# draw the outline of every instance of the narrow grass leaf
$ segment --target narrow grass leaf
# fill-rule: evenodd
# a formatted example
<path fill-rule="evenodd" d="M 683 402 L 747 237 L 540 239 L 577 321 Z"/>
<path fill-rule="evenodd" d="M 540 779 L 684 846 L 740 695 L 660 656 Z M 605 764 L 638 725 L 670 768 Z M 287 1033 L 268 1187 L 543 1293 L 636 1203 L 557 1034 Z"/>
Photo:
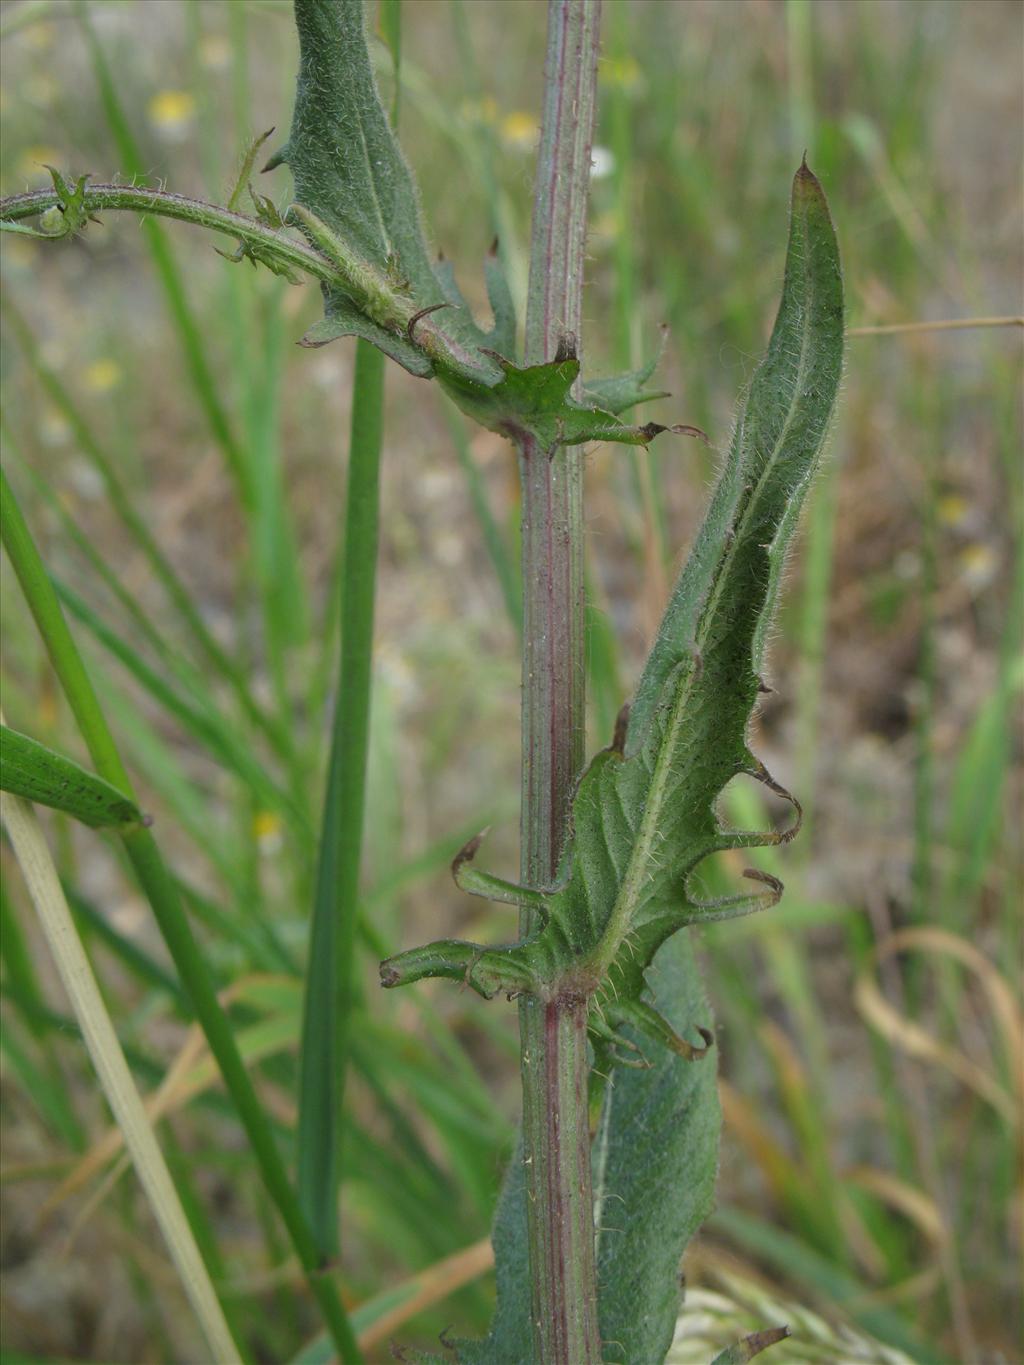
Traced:
<path fill-rule="evenodd" d="M 304 817 L 291 796 L 272 778 L 255 758 L 252 747 L 210 703 L 196 705 L 182 697 L 163 675 L 152 667 L 67 584 L 57 580 L 56 586 L 61 599 L 71 612 L 131 674 L 141 686 L 201 744 L 216 759 L 239 778 L 273 809 L 283 812 L 301 827 Z"/>
<path fill-rule="evenodd" d="M 228 1365 L 241 1365 L 242 1359 L 231 1334 L 139 1096 L 75 927 L 39 825 L 28 803 L 5 793 L 0 801 L 4 821 L 45 932 L 63 984 L 71 1000 L 96 1069 L 185 1290 L 214 1358 Z"/>
<path fill-rule="evenodd" d="M 194 939 L 177 892 L 151 833 L 141 826 L 119 831 L 127 854 L 150 905 L 247 1134 L 267 1188 L 287 1228 L 310 1286 L 344 1362 L 357 1362 L 362 1358 L 333 1282 L 320 1273 L 320 1257 L 285 1170 L 268 1121 L 247 1074 L 229 1022 L 216 997 L 206 963 Z M 0 468 L 0 534 L 57 675 L 99 774 L 131 797 L 132 785 L 62 611 L 54 588 L 4 473 Z"/>
<path fill-rule="evenodd" d="M 328 777 L 320 839 L 300 1055 L 297 1179 L 300 1202 L 323 1255 L 336 1255 L 339 1247 L 338 1198 L 343 1096 L 349 1056 L 369 743 L 374 613 L 379 531 L 380 464 L 383 426 L 383 355 L 359 334 L 354 377 L 347 480 L 340 614 L 341 637 L 338 691 L 335 700 Z M 402 241 L 406 257 L 414 255 L 420 231 L 411 180 L 379 103 L 366 50 L 362 5 L 349 0 L 330 6 L 319 0 L 299 0 L 296 9 L 302 57 L 292 132 L 287 153 L 299 198 L 314 202 L 331 221 L 354 233 L 365 249 L 385 262 Z M 397 35 L 401 16 L 389 15 L 389 33 Z M 360 130 L 359 138 L 340 135 L 343 128 Z"/>
<path fill-rule="evenodd" d="M 163 227 L 151 217 L 144 220 L 143 229 L 185 357 L 188 374 L 212 433 L 223 453 L 246 505 L 250 495 L 244 454 L 234 434 L 220 397 L 213 369 L 207 357 L 200 327 L 189 304 L 184 280 L 169 239 Z M 144 179 L 146 166 L 118 94 L 117 85 L 104 52 L 93 27 L 85 0 L 77 0 L 76 10 L 85 38 L 105 114 L 122 160 L 121 172 L 128 178 Z"/>

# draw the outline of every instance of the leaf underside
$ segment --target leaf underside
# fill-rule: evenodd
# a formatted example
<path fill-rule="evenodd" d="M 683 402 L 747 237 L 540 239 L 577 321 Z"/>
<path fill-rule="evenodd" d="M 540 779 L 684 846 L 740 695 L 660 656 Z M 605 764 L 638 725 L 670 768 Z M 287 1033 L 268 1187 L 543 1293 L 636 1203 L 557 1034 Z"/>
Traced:
<path fill-rule="evenodd" d="M 753 889 L 711 901 L 700 896 L 698 866 L 710 853 L 782 843 L 798 831 L 800 808 L 749 750 L 748 731 L 760 689 L 766 638 L 790 541 L 829 427 L 842 367 L 843 303 L 837 243 L 821 186 L 804 165 L 794 179 L 784 289 L 768 352 L 751 381 L 705 521 L 673 594 L 636 693 L 628 723 L 580 777 L 557 885 L 537 890 L 505 882 L 475 867 L 476 840 L 455 860 L 455 880 L 471 893 L 532 908 L 535 930 L 519 943 L 494 948 L 447 939 L 400 954 L 380 967 L 385 987 L 437 975 L 465 982 L 485 997 L 526 992 L 547 1000 L 567 995 L 588 997 L 596 1073 L 610 1074 L 593 1154 L 602 1340 L 608 1362 L 663 1360 L 678 1306 L 678 1266 L 686 1243 L 711 1206 L 717 1157 L 718 1118 L 714 1064 L 699 1061 L 711 1043 L 710 1020 L 685 927 L 757 911 L 778 902 L 782 884 L 752 869 Z M 458 1347 L 464 1365 L 524 1365 L 532 1360 L 522 1172 L 514 1162 L 499 1208 L 495 1232 L 499 1304 L 490 1338 Z M 795 817 L 784 831 L 725 828 L 716 809 L 725 786 L 740 773 L 752 775 L 793 805 Z"/>
<path fill-rule="evenodd" d="M 497 253 L 491 250 L 483 267 L 494 322 L 489 332 L 480 327 L 463 299 L 448 261 L 433 261 L 425 237 L 416 185 L 380 101 L 367 48 L 362 0 L 296 0 L 295 9 L 300 42 L 300 65 L 292 127 L 288 141 L 266 168 L 287 162 L 294 176 L 295 202 L 291 215 L 316 247 L 335 261 L 342 283 L 323 285 L 325 315 L 307 334 L 302 344 L 317 347 L 348 334 L 363 337 L 418 377 L 437 377 L 461 408 L 485 427 L 517 438 L 527 434 L 550 451 L 558 445 L 604 440 L 644 445 L 665 428 L 657 424 L 630 426 L 616 415 L 656 394 L 642 388 L 652 368 L 599 382 L 576 399 L 568 392 L 580 369 L 564 355 L 549 364 L 524 368 L 516 366 L 514 309 Z"/>

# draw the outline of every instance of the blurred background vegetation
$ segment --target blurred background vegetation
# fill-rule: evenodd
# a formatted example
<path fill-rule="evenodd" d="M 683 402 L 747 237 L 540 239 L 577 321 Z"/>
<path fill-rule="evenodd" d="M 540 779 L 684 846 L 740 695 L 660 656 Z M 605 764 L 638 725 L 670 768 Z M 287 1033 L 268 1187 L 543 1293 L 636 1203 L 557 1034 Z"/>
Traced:
<path fill-rule="evenodd" d="M 691 1284 L 740 1273 L 927 1362 L 1020 1360 L 1020 1183 L 1021 589 L 1020 330 L 993 328 L 850 337 L 842 410 L 791 571 L 756 747 L 808 811 L 802 839 L 767 861 L 788 883 L 779 909 L 706 932 L 702 955 L 716 1012 L 725 1117 L 719 1207 L 687 1258 Z M 335 664 L 339 547 L 353 350 L 347 341 L 310 353 L 293 345 L 319 312 L 318 292 L 223 262 L 201 234 L 113 215 L 72 244 L 4 240 L 3 434 L 8 472 L 51 566 L 225 997 L 285 1151 L 292 1141 L 300 994 Z M 654 419 L 697 423 L 724 447 L 736 398 L 766 341 L 780 282 L 789 180 L 805 149 L 830 198 L 844 256 L 850 328 L 1021 311 L 1021 8 L 1010 0 L 607 0 L 583 346 L 591 374 L 641 362 L 669 331 Z M 471 432 L 431 387 L 389 368 L 359 1020 L 346 1114 L 340 1281 L 349 1304 L 425 1289 L 425 1310 L 382 1335 L 430 1345 L 444 1324 L 483 1325 L 491 1294 L 483 1240 L 517 1118 L 515 1011 L 433 984 L 385 997 L 375 986 L 378 957 L 436 932 L 506 938 L 506 912 L 459 895 L 446 866 L 466 836 L 491 823 L 490 867 L 513 875 L 517 860 L 518 671 L 517 482 L 512 453 L 495 435 Z M 146 1363 L 202 1356 L 142 1196 L 102 1138 L 110 1122 L 5 847 L 2 908 L 3 1357 Z M 289 122 L 297 48 L 287 0 L 93 0 L 91 28 L 114 74 L 118 109 L 100 94 L 92 51 L 73 4 L 25 0 L 3 4 L 2 192 L 49 183 L 44 167 L 148 179 L 225 201 L 251 137 Z M 227 1104 L 213 1079 L 150 917 L 111 840 L 50 817 L 51 842 L 140 1086 L 160 1095 L 161 1135 L 221 1282 L 258 1360 L 288 1361 L 317 1323 Z M 481 261 L 495 234 L 523 293 L 545 9 L 527 0 L 417 0 L 404 6 L 402 139 L 420 180 L 431 232 L 470 298 L 483 303 Z M 648 454 L 595 448 L 587 470 L 592 738 L 605 743 L 706 501 L 717 458 L 698 444 L 663 437 Z M 7 722 L 81 759 L 85 757 L 13 580 L 3 573 Z M 739 783 L 728 798 L 741 819 L 784 817 Z M 741 872 L 727 860 L 704 871 L 713 890 Z M 287 202 L 284 170 L 259 188 Z M 772 1359 L 806 1359 L 784 1343 Z"/>

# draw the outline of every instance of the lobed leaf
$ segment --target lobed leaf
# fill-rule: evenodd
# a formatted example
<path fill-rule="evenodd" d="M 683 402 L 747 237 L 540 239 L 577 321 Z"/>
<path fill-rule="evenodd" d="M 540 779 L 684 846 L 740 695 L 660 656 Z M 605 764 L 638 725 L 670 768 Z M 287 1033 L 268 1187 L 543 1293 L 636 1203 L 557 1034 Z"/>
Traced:
<path fill-rule="evenodd" d="M 296 0 L 295 13 L 300 43 L 300 62 L 292 127 L 287 144 L 270 162 L 267 169 L 286 161 L 293 173 L 298 222 L 316 246 L 328 251 L 347 279 L 347 289 L 324 284 L 325 319 L 308 335 L 307 344 L 320 345 L 343 335 L 362 335 L 415 374 L 433 374 L 435 360 L 405 335 L 413 315 L 437 305 L 447 305 L 443 329 L 434 324 L 429 330 L 440 351 L 484 380 L 498 380 L 496 366 L 479 352 L 488 342 L 464 304 L 448 300 L 431 266 L 415 183 L 380 101 L 367 50 L 363 0 Z"/>
<path fill-rule="evenodd" d="M 440 383 L 462 410 L 481 424 L 519 443 L 532 439 L 548 452 L 562 445 L 573 445 L 605 440 L 624 444 L 647 445 L 654 436 L 670 428 L 654 423 L 632 427 L 620 421 L 614 409 L 576 401 L 571 393 L 580 373 L 580 363 L 572 350 L 572 340 L 568 338 L 556 360 L 521 369 L 496 353 L 490 352 L 502 371 L 500 383 L 488 386 L 458 373 L 439 372 Z M 626 408 L 644 399 L 635 395 L 628 376 L 622 377 L 627 383 L 613 391 L 613 401 Z M 610 389 L 615 381 L 606 381 Z"/>
<path fill-rule="evenodd" d="M 458 405 L 482 425 L 518 440 L 529 438 L 551 451 L 558 445 L 602 440 L 644 445 L 666 428 L 658 424 L 631 427 L 616 414 L 653 395 L 641 389 L 652 368 L 598 383 L 579 400 L 570 391 L 580 369 L 570 349 L 548 364 L 519 368 L 515 363 L 515 313 L 497 251 L 492 248 L 484 267 L 494 326 L 488 333 L 478 325 L 461 294 L 448 261 L 432 262 L 423 227 L 416 185 L 380 101 L 366 44 L 363 0 L 296 0 L 295 9 L 300 41 L 300 66 L 291 135 L 267 169 L 287 161 L 295 181 L 295 201 L 289 216 L 337 269 L 337 281 L 322 283 L 326 315 L 306 333 L 303 344 L 316 348 L 345 335 L 363 337 L 417 377 L 437 377 Z"/>
<path fill-rule="evenodd" d="M 624 1026 L 684 1057 L 697 1057 L 708 1043 L 669 1025 L 644 999 L 644 973 L 662 942 L 684 926 L 745 914 L 778 902 L 782 885 L 765 873 L 747 871 L 757 889 L 710 901 L 701 898 L 693 874 L 705 857 L 723 850 L 778 844 L 794 836 L 799 825 L 799 807 L 748 749 L 747 730 L 759 691 L 764 636 L 799 507 L 820 455 L 838 386 L 842 352 L 842 290 L 836 241 L 821 186 L 804 165 L 794 180 L 789 246 L 781 305 L 766 357 L 754 377 L 708 514 L 670 603 L 639 686 L 631 716 L 611 747 L 597 755 L 579 782 L 558 884 L 537 894 L 503 883 L 501 899 L 541 901 L 536 930 L 522 942 L 493 949 L 450 940 L 398 955 L 381 966 L 388 987 L 434 974 L 463 980 L 483 995 L 528 991 L 548 1000 L 564 992 L 592 998 L 591 1031 L 600 1054 L 623 1057 Z M 716 807 L 725 785 L 739 774 L 751 775 L 793 804 L 797 819 L 785 832 L 723 828 Z M 477 891 L 495 897 L 494 878 Z M 457 879 L 467 877 L 465 856 L 457 864 Z"/>
<path fill-rule="evenodd" d="M 492 949 L 449 939 L 401 954 L 381 964 L 386 987 L 433 975 L 461 979 L 482 994 L 531 992 L 545 999 L 582 992 L 589 1000 L 596 1075 L 607 1075 L 593 1157 L 602 1357 L 610 1362 L 661 1361 L 670 1345 L 679 1299 L 678 1267 L 685 1245 L 712 1206 L 719 1124 L 714 1066 L 698 1062 L 711 1044 L 710 1019 L 685 926 L 738 915 L 777 903 L 783 887 L 769 874 L 748 870 L 756 889 L 715 900 L 702 900 L 693 875 L 704 857 L 721 850 L 781 843 L 797 833 L 800 808 L 748 749 L 747 730 L 759 693 L 765 635 L 777 595 L 784 557 L 825 439 L 842 369 L 842 288 L 836 239 L 820 185 L 804 165 L 794 180 L 784 291 L 768 351 L 751 383 L 708 514 L 675 590 L 641 680 L 628 724 L 624 714 L 611 747 L 597 755 L 579 781 L 557 886 L 539 890 L 515 886 L 473 868 L 474 840 L 453 865 L 457 883 L 474 894 L 531 906 L 535 931 L 520 943 Z M 532 1361 L 522 1158 L 511 1166 L 494 1227 L 499 1305 L 487 1340 L 457 1347 L 463 1365 Z M 716 807 L 726 783 L 742 772 L 753 776 L 793 804 L 797 820 L 784 832 L 724 829 Z M 734 1349 L 749 1352 L 775 1338 L 769 1333 Z"/>

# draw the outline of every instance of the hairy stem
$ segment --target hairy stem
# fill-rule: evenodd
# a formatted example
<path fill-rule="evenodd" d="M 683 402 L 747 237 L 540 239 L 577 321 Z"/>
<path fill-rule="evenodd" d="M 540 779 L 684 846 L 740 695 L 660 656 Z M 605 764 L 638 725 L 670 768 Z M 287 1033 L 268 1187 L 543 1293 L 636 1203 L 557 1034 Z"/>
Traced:
<path fill-rule="evenodd" d="M 585 686 L 582 484 L 582 454 L 574 447 L 546 450 L 528 439 L 519 448 L 522 489 L 523 659 L 521 871 L 525 885 L 549 885 L 556 872 L 573 786 L 583 762 Z M 552 1000 L 523 999 L 520 1010 L 524 1153 L 535 1357 L 543 1365 L 586 1365 L 600 1360 L 587 1104 L 587 1006 L 584 1000 L 559 996 Z M 600 0 L 549 0 L 544 115 L 535 189 L 526 332 L 526 363 L 551 361 L 564 337 L 579 335 L 586 218 L 600 18 Z M 524 907 L 522 928 L 530 929 L 530 911 Z"/>
<path fill-rule="evenodd" d="M 82 207 L 87 214 L 120 210 L 175 219 L 225 234 L 260 250 L 283 266 L 302 270 L 323 281 L 338 283 L 338 271 L 335 265 L 318 251 L 299 240 L 254 218 L 208 202 L 148 187 L 110 184 L 85 184 Z M 54 187 L 26 192 L 0 199 L 0 228 L 12 226 L 60 205 L 60 197 Z"/>

